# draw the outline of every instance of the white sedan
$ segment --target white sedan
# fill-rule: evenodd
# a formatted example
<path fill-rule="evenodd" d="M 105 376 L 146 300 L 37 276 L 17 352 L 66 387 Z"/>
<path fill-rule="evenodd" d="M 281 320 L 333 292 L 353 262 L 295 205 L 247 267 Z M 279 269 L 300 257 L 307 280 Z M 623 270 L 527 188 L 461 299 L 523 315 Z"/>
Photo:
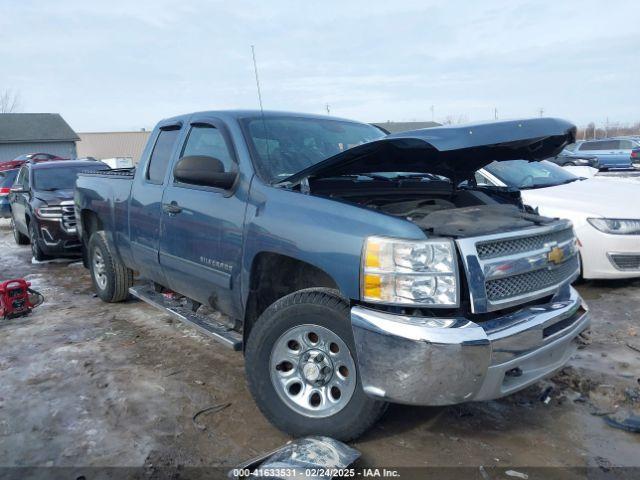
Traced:
<path fill-rule="evenodd" d="M 476 184 L 519 188 L 521 192 L 523 203 L 535 209 L 543 216 L 566 218 L 572 220 L 578 240 L 582 263 L 582 274 L 584 279 L 611 279 L 640 277 L 640 185 L 636 182 L 623 181 L 615 182 L 610 179 L 580 177 L 550 162 L 529 162 L 525 160 L 514 160 L 493 163 L 476 173 Z"/>

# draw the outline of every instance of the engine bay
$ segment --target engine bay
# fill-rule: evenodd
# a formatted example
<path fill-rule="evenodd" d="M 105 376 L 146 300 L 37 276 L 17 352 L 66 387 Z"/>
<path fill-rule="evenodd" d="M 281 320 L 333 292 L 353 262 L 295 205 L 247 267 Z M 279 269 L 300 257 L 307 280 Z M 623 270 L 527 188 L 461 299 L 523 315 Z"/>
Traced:
<path fill-rule="evenodd" d="M 523 206 L 518 190 L 502 189 L 491 187 L 466 187 L 455 190 L 449 181 L 355 182 L 327 180 L 313 184 L 314 193 L 341 199 L 389 215 L 406 219 L 430 234 L 459 238 L 492 234 L 549 224 L 553 219 L 541 216 Z"/>

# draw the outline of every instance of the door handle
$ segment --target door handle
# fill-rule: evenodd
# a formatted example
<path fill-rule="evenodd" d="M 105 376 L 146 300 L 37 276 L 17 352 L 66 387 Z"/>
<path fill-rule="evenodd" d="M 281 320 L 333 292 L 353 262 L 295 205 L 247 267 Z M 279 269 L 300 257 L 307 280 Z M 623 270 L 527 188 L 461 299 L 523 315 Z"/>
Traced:
<path fill-rule="evenodd" d="M 168 204 L 163 204 L 163 210 L 170 215 L 175 215 L 181 212 L 182 211 L 182 207 L 180 207 L 175 201 Z"/>

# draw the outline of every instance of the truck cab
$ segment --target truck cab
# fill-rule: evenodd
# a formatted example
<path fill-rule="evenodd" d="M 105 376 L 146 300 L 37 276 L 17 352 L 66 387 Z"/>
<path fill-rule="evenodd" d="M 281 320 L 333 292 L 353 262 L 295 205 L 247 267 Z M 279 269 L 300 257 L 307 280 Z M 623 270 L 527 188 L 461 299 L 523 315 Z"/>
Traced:
<path fill-rule="evenodd" d="M 130 293 L 181 319 L 244 354 L 249 389 L 268 420 L 293 435 L 323 434 L 342 439 L 356 438 L 376 422 L 389 402 L 417 405 L 443 405 L 497 398 L 521 389 L 560 368 L 569 358 L 590 321 L 586 307 L 570 284 L 581 272 L 575 237 L 570 221 L 543 217 L 524 207 L 517 190 L 476 185 L 474 173 L 494 160 L 525 159 L 533 162 L 554 156 L 575 140 L 575 126 L 558 119 L 537 119 L 426 129 L 387 135 L 371 125 L 331 117 L 280 112 L 232 111 L 194 113 L 165 120 L 156 125 L 137 168 L 80 175 L 76 186 L 75 208 L 86 261 L 99 297 L 108 302 L 123 301 Z M 203 305 L 224 315 L 208 318 Z"/>

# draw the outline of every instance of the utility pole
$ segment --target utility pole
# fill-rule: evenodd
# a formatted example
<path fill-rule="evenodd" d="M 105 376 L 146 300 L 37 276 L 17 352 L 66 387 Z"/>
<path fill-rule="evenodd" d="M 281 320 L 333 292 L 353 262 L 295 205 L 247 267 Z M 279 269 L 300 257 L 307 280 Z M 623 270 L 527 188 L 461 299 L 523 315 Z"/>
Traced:
<path fill-rule="evenodd" d="M 327 115 L 330 115 L 330 107 L 329 103 L 326 103 L 325 106 L 325 110 L 326 108 Z"/>
<path fill-rule="evenodd" d="M 539 116 L 542 117 L 543 117 L 544 112 L 544 108 L 540 107 L 539 110 Z"/>
<path fill-rule="evenodd" d="M 494 107 L 494 119 L 496 119 L 497 121 L 498 117 L 498 111 L 497 107 Z"/>
<path fill-rule="evenodd" d="M 434 116 L 434 105 L 432 105 L 430 106 L 431 116 L 431 121 L 433 122 L 435 121 Z"/>

